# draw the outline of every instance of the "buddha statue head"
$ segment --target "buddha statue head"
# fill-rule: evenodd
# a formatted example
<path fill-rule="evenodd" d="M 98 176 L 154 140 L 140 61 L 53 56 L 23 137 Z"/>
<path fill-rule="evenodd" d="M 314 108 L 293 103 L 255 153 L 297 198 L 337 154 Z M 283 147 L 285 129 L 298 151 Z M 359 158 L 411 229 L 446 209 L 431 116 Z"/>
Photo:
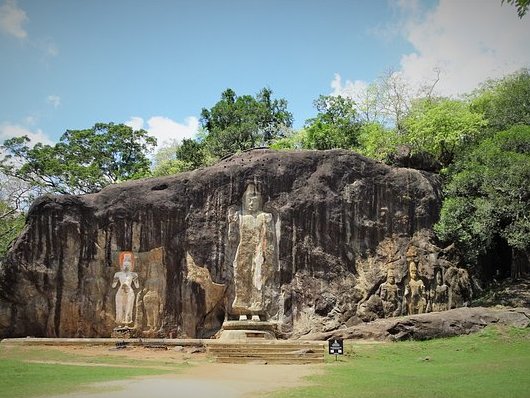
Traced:
<path fill-rule="evenodd" d="M 254 214 L 258 213 L 262 211 L 263 201 L 261 193 L 257 189 L 256 185 L 254 183 L 250 183 L 247 187 L 245 192 L 243 196 L 243 210 L 245 214 Z"/>
<path fill-rule="evenodd" d="M 392 285 L 396 284 L 395 283 L 395 276 L 394 269 L 390 268 L 387 272 L 387 282 Z"/>
<path fill-rule="evenodd" d="M 417 280 L 418 278 L 418 269 L 416 264 L 413 260 L 409 265 L 409 275 L 412 280 Z"/>

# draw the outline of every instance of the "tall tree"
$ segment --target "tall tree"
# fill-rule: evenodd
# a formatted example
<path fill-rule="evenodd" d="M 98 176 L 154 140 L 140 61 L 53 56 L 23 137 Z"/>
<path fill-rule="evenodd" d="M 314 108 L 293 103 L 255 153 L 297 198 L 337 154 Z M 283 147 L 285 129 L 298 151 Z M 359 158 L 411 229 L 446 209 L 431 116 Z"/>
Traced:
<path fill-rule="evenodd" d="M 389 157 L 394 154 L 402 139 L 402 137 L 397 134 L 395 129 L 391 129 L 387 128 L 382 124 L 378 122 L 369 122 L 371 123 L 366 123 L 361 127 L 359 137 L 359 145 L 354 150 L 368 157 L 382 161 L 389 161 Z"/>
<path fill-rule="evenodd" d="M 343 148 L 350 149 L 358 145 L 358 138 L 361 125 L 356 109 L 356 104 L 352 99 L 341 96 L 321 96 L 313 102 L 318 112 L 317 117 L 306 120 L 306 135 L 304 143 L 304 147 L 310 149 L 321 149 L 319 150 L 338 148 Z"/>
<path fill-rule="evenodd" d="M 14 239 L 18 236 L 24 225 L 25 221 L 25 217 L 23 213 L 10 206 L 7 202 L 0 200 L 0 261 L 7 251 Z"/>
<path fill-rule="evenodd" d="M 28 136 L 16 137 L 5 141 L 2 149 L 8 154 L 0 160 L 0 170 L 7 175 L 16 177 L 34 186 L 45 188 L 49 192 L 67 194 L 80 194 L 97 192 L 106 185 L 149 175 L 150 163 L 147 154 L 156 144 L 156 139 L 149 136 L 145 130 L 135 130 L 123 124 L 99 123 L 92 128 L 83 130 L 69 130 L 64 133 L 57 144 L 52 146 L 39 143 L 30 148 Z"/>
<path fill-rule="evenodd" d="M 291 113 L 287 111 L 287 101 L 283 99 L 272 99 L 272 93 L 270 89 L 264 88 L 254 97 L 247 95 L 239 96 L 231 89 L 225 90 L 221 95 L 221 99 L 210 109 L 202 108 L 200 122 L 206 133 L 204 140 L 204 144 L 209 152 L 214 156 L 221 157 L 258 146 L 268 145 L 275 139 L 283 136 L 286 130 L 292 126 L 293 117 Z"/>
<path fill-rule="evenodd" d="M 481 114 L 472 111 L 467 103 L 462 101 L 443 98 L 425 98 L 414 101 L 407 115 L 402 120 L 403 133 L 400 137 L 401 144 L 410 147 L 412 153 L 427 153 L 443 165 L 447 166 L 454 160 L 455 154 L 461 150 L 463 146 L 474 139 L 486 122 Z"/>
<path fill-rule="evenodd" d="M 154 166 L 152 172 L 154 176 L 170 175 L 191 170 L 210 164 L 210 160 L 203 141 L 195 139 L 185 139 L 181 142 L 173 141 L 172 143 L 159 149 L 154 158 Z"/>
<path fill-rule="evenodd" d="M 519 272 L 517 265 L 521 258 L 527 262 L 530 257 L 530 126 L 514 126 L 510 130 L 496 133 L 493 137 L 484 140 L 472 151 L 456 163 L 450 181 L 445 188 L 446 197 L 442 206 L 440 222 L 434 227 L 440 239 L 457 244 L 469 264 L 474 264 L 479 256 L 492 249 L 496 241 L 503 240 L 513 251 L 512 275 L 517 276 Z"/>
<path fill-rule="evenodd" d="M 516 124 L 530 125 L 530 72 L 527 68 L 521 70 L 497 80 L 491 80 L 486 82 L 477 90 L 471 96 L 473 109 L 477 112 L 483 113 L 488 122 L 490 129 L 494 131 L 500 131 L 505 130 Z"/>
<path fill-rule="evenodd" d="M 28 184 L 16 178 L 6 176 L 0 173 L 0 262 L 12 242 L 18 235 L 24 226 L 25 220 L 25 211 L 29 205 L 35 194 L 40 192 L 34 192 Z"/>

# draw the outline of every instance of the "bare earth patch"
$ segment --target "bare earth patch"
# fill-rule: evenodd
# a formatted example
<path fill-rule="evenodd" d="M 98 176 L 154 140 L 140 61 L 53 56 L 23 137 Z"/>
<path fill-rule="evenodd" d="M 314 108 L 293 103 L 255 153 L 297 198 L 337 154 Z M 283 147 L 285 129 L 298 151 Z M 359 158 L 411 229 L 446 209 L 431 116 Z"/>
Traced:
<path fill-rule="evenodd" d="M 132 360 L 141 360 L 142 364 L 130 364 L 125 366 L 132 367 L 167 369 L 178 364 L 189 363 L 194 366 L 182 368 L 175 375 L 151 376 L 89 385 L 90 391 L 56 396 L 49 398 L 172 398 L 176 397 L 185 398 L 238 398 L 255 397 L 261 394 L 280 389 L 307 385 L 306 376 L 317 374 L 322 370 L 322 365 L 276 365 L 250 364 L 226 364 L 210 362 L 206 353 L 192 353 L 193 349 L 185 348 L 181 351 L 171 348 L 167 350 L 148 349 L 141 347 L 130 347 L 118 350 L 103 346 L 83 347 L 49 347 L 65 353 L 79 355 L 75 361 L 31 360 L 32 362 L 65 364 L 89 366 L 124 366 L 119 364 L 90 362 L 90 357 L 128 358 Z M 145 361 L 153 362 L 148 365 Z"/>

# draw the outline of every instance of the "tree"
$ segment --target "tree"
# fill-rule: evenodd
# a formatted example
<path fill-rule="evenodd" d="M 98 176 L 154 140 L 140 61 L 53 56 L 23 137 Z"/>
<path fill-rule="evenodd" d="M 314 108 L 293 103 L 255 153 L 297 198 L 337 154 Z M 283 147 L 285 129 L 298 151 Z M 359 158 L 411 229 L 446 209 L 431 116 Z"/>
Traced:
<path fill-rule="evenodd" d="M 0 173 L 0 262 L 14 239 L 18 236 L 24 225 L 25 221 L 25 211 L 33 197 L 39 192 L 34 192 L 28 184 L 16 178 L 6 176 Z"/>
<path fill-rule="evenodd" d="M 18 178 L 36 187 L 42 187 L 49 192 L 64 194 L 79 194 L 96 192 L 109 184 L 150 175 L 150 162 L 146 155 L 156 144 L 156 139 L 149 136 L 145 130 L 134 131 L 131 127 L 122 124 L 98 123 L 93 128 L 82 130 L 68 130 L 63 134 L 58 143 L 53 146 L 37 143 L 32 149 L 29 145 L 29 139 L 25 136 L 13 138 L 5 141 L 2 149 L 8 153 L 0 162 L 0 170 L 7 175 Z"/>
<path fill-rule="evenodd" d="M 203 142 L 193 139 L 185 139 L 180 143 L 174 140 L 171 144 L 159 149 L 154 158 L 154 165 L 152 173 L 155 176 L 172 175 L 180 172 L 189 171 L 211 163 L 205 148 Z"/>
<path fill-rule="evenodd" d="M 530 0 L 501 0 L 501 4 L 507 3 L 508 4 L 514 5 L 517 9 L 517 11 L 519 18 L 522 18 L 527 12 L 530 6 Z"/>
<path fill-rule="evenodd" d="M 191 139 L 184 139 L 180 145 L 176 149 L 176 158 L 190 165 L 190 169 L 195 169 L 204 165 L 206 161 L 206 156 L 204 152 L 204 144 L 195 140 Z"/>
<path fill-rule="evenodd" d="M 403 133 L 400 139 L 402 145 L 407 145 L 413 154 L 425 153 L 430 155 L 444 166 L 448 166 L 462 147 L 472 140 L 486 123 L 481 114 L 471 111 L 468 105 L 462 101 L 443 98 L 423 98 L 413 102 L 410 110 L 402 122 Z"/>
<path fill-rule="evenodd" d="M 380 161 L 388 161 L 390 155 L 394 153 L 400 142 L 401 137 L 397 134 L 395 129 L 389 129 L 384 127 L 381 123 L 375 122 L 366 123 L 361 127 L 359 137 L 359 146 L 354 149 L 363 155 Z"/>
<path fill-rule="evenodd" d="M 350 149 L 358 145 L 358 139 L 361 123 L 358 118 L 355 102 L 350 98 L 339 96 L 326 96 L 322 95 L 313 102 L 318 112 L 317 117 L 306 120 L 306 135 L 304 143 L 304 148 L 311 149 L 321 149 L 319 150 L 338 148 L 343 148 Z"/>
<path fill-rule="evenodd" d="M 421 98 L 430 99 L 434 97 L 435 88 L 440 79 L 440 70 L 436 67 L 433 71 L 434 77 L 432 81 L 427 80 L 417 87 L 413 86 L 402 74 L 391 69 L 382 74 L 373 84 L 368 87 L 368 91 L 369 95 L 372 99 L 371 113 L 376 117 L 370 121 L 377 121 L 386 126 L 394 127 L 398 133 L 402 133 L 402 121 L 410 111 L 413 102 Z"/>
<path fill-rule="evenodd" d="M 210 109 L 202 108 L 200 122 L 206 133 L 204 141 L 205 148 L 214 156 L 220 158 L 227 155 L 259 146 L 268 145 L 275 139 L 283 136 L 286 130 L 292 126 L 292 114 L 287 111 L 287 101 L 283 99 L 272 99 L 272 93 L 270 89 L 264 88 L 257 94 L 255 98 L 249 95 L 237 96 L 232 89 L 225 90 L 221 95 L 221 99 Z"/>
<path fill-rule="evenodd" d="M 443 203 L 440 220 L 435 226 L 435 230 L 441 240 L 455 243 L 470 264 L 475 264 L 479 256 L 492 249 L 496 241 L 502 239 L 512 250 L 512 275 L 518 276 L 517 260 L 530 254 L 530 168 L 530 126 L 515 126 L 507 131 L 497 133 L 492 137 L 484 140 L 464 158 L 457 162 L 445 190 L 446 197 Z"/>
<path fill-rule="evenodd" d="M 271 143 L 270 148 L 277 150 L 296 150 L 305 149 L 304 143 L 308 142 L 307 141 L 307 133 L 306 129 L 302 129 L 298 130 L 292 130 L 287 133 L 284 137 L 278 138 Z"/>
<path fill-rule="evenodd" d="M 25 222 L 25 215 L 12 206 L 4 200 L 0 200 L 0 261 L 4 256 L 13 241 L 21 231 Z"/>
<path fill-rule="evenodd" d="M 530 71 L 527 69 L 523 69 L 513 74 L 509 75 L 497 80 L 490 80 L 481 85 L 479 89 L 472 93 L 471 98 L 472 107 L 475 112 L 483 113 L 488 122 L 489 128 L 494 131 L 508 130 L 512 126 L 518 124 L 530 125 Z"/>

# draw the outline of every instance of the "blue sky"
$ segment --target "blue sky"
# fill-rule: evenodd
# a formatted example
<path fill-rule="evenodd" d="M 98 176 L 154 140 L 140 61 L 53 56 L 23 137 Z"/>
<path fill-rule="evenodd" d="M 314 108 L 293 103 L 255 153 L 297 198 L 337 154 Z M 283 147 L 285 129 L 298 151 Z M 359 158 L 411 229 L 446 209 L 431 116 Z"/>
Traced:
<path fill-rule="evenodd" d="M 495 78 L 530 65 L 530 16 L 519 19 L 514 8 L 497 0 L 386 1 L 332 0 L 142 0 L 0 0 L 0 140 L 26 133 L 36 141 L 55 142 L 65 130 L 87 128 L 98 122 L 128 123 L 136 128 L 145 128 L 161 142 L 193 136 L 197 129 L 201 108 L 214 106 L 224 88 L 233 88 L 237 94 L 255 94 L 265 86 L 272 89 L 275 97 L 286 98 L 297 128 L 316 113 L 311 102 L 321 94 L 339 94 L 355 96 L 357 92 L 390 68 L 415 83 L 432 79 L 434 67 L 440 70 L 439 94 L 454 95 L 471 90 L 488 77 Z"/>

